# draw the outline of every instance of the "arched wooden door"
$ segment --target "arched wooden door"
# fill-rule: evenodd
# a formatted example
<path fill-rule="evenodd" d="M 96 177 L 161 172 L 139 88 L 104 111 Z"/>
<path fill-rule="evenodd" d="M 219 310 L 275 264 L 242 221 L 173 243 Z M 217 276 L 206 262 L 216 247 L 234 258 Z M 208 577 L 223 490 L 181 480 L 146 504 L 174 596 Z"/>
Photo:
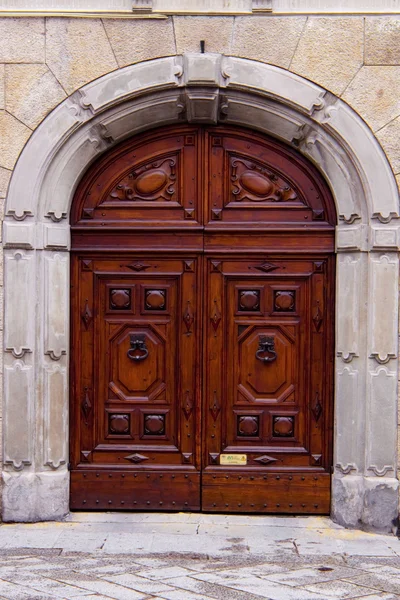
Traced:
<path fill-rule="evenodd" d="M 287 146 L 247 130 L 183 125 L 139 135 L 111 151 L 91 168 L 79 186 L 72 209 L 71 470 L 71 509 L 186 510 L 291 513 L 329 513 L 332 445 L 334 282 L 334 237 L 335 211 L 329 190 L 313 166 Z"/>

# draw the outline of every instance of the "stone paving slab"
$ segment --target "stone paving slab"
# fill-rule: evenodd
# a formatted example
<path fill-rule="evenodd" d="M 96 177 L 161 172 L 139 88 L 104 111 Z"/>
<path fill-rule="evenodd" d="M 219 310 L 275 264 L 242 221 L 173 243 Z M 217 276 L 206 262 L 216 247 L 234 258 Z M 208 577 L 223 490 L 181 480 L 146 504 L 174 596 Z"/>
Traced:
<path fill-rule="evenodd" d="M 328 518 L 310 517 L 282 517 L 149 513 L 76 513 L 61 523 L 7 524 L 0 525 L 0 599 L 21 600 L 205 600 L 338 600 L 347 599 L 374 600 L 400 600 L 400 541 L 395 537 L 348 530 L 333 524 Z"/>

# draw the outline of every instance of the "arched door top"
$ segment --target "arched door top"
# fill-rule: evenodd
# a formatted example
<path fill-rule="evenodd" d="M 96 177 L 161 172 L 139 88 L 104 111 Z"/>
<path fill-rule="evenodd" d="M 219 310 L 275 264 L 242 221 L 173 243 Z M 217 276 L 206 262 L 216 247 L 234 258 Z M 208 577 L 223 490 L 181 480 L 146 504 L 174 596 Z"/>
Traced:
<path fill-rule="evenodd" d="M 172 227 L 186 230 L 200 227 L 210 229 L 216 226 L 239 231 L 268 227 L 297 229 L 304 232 L 333 230 L 336 220 L 335 207 L 329 189 L 316 169 L 296 151 L 284 144 L 251 131 L 239 128 L 180 125 L 137 135 L 104 155 L 87 173 L 79 186 L 71 214 L 71 227 L 90 229 L 109 227 L 122 227 L 134 229 Z M 212 205 L 210 198 L 211 187 L 216 192 Z"/>

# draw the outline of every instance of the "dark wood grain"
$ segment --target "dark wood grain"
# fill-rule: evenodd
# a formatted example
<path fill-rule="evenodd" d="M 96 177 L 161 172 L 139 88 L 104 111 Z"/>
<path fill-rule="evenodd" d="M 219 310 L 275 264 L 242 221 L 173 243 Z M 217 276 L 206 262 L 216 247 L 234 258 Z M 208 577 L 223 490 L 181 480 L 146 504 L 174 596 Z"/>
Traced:
<path fill-rule="evenodd" d="M 71 310 L 71 509 L 198 510 L 248 512 L 329 513 L 332 448 L 335 207 L 327 186 L 315 168 L 289 147 L 250 131 L 223 127 L 190 127 L 186 125 L 139 135 L 112 150 L 91 167 L 78 187 L 72 209 Z M 220 456 L 245 454 L 246 465 L 223 466 Z"/>

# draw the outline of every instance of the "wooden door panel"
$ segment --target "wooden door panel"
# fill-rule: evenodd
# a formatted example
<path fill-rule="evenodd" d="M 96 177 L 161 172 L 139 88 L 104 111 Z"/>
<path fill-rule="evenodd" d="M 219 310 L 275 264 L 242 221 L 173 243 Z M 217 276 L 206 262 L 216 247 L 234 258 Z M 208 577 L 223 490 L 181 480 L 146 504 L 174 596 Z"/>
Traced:
<path fill-rule="evenodd" d="M 202 509 L 211 512 L 265 513 L 298 514 L 330 514 L 330 473 L 291 473 L 281 471 L 272 473 L 262 473 L 225 467 L 223 474 L 215 473 L 204 473 L 202 479 L 203 488 L 202 499 Z"/>
<path fill-rule="evenodd" d="M 208 156 L 209 200 L 205 218 L 206 230 L 220 230 L 222 225 L 225 230 L 236 229 L 245 222 L 247 228 L 259 228 L 261 224 L 266 223 L 279 227 L 302 223 L 309 230 L 325 229 L 334 222 L 331 206 L 325 202 L 326 187 L 323 181 L 317 182 L 312 178 L 309 164 L 298 156 L 293 161 L 293 150 L 270 139 L 262 138 L 254 133 L 247 133 L 238 134 L 237 130 L 226 129 L 208 130 L 206 137 L 206 144 Z"/>
<path fill-rule="evenodd" d="M 205 346 L 206 365 L 205 410 L 206 425 L 204 439 L 203 508 L 210 510 L 237 510 L 240 501 L 240 510 L 255 509 L 275 513 L 278 503 L 283 512 L 290 512 L 295 505 L 300 512 L 325 512 L 329 502 L 329 475 L 331 456 L 328 431 L 331 417 L 331 377 L 330 373 L 332 322 L 326 311 L 326 299 L 331 297 L 332 266 L 329 257 L 314 259 L 275 258 L 271 261 L 247 258 L 213 258 L 207 260 L 206 303 L 209 313 Z M 303 493 L 306 482 L 313 488 L 307 493 L 314 503 L 295 496 Z M 223 462 L 243 456 L 244 463 L 232 466 Z M 246 482 L 248 486 L 243 496 L 250 500 L 241 500 L 241 485 Z M 293 479 L 297 471 L 301 477 Z M 253 498 L 250 490 L 253 484 Z"/>
<path fill-rule="evenodd" d="M 141 134 L 115 147 L 90 168 L 79 184 L 72 210 L 71 395 L 71 507 L 75 509 L 201 510 L 246 512 L 329 513 L 332 452 L 334 277 L 334 229 L 337 218 L 330 192 L 316 169 L 292 148 L 258 133 L 237 128 L 179 125 Z"/>
<path fill-rule="evenodd" d="M 156 136 L 152 133 L 139 135 L 134 142 L 130 141 L 119 146 L 116 151 L 105 155 L 96 165 L 93 171 L 82 180 L 73 209 L 72 221 L 76 229 L 82 227 L 99 228 L 112 227 L 113 229 L 127 227 L 141 229 L 147 226 L 162 228 L 175 227 L 194 228 L 202 222 L 203 207 L 199 202 L 199 188 L 201 180 L 197 173 L 200 163 L 199 159 L 201 152 L 201 137 L 197 128 L 186 127 L 179 133 L 166 130 Z"/>
<path fill-rule="evenodd" d="M 75 257 L 73 267 L 73 276 L 79 288 L 78 296 L 80 301 L 73 306 L 73 315 L 77 355 L 83 357 L 74 376 L 76 394 L 82 381 L 88 384 L 82 391 L 81 411 L 75 410 L 75 421 L 79 428 L 74 433 L 74 444 L 71 485 L 72 506 L 91 508 L 104 506 L 110 501 L 118 507 L 136 507 L 194 509 L 200 507 L 200 450 L 197 437 L 198 409 L 200 390 L 196 359 L 198 355 L 201 299 L 195 292 L 201 285 L 199 260 L 195 258 L 148 258 L 139 260 L 103 258 L 83 259 Z M 145 489 L 150 480 L 156 489 L 150 492 Z"/>

